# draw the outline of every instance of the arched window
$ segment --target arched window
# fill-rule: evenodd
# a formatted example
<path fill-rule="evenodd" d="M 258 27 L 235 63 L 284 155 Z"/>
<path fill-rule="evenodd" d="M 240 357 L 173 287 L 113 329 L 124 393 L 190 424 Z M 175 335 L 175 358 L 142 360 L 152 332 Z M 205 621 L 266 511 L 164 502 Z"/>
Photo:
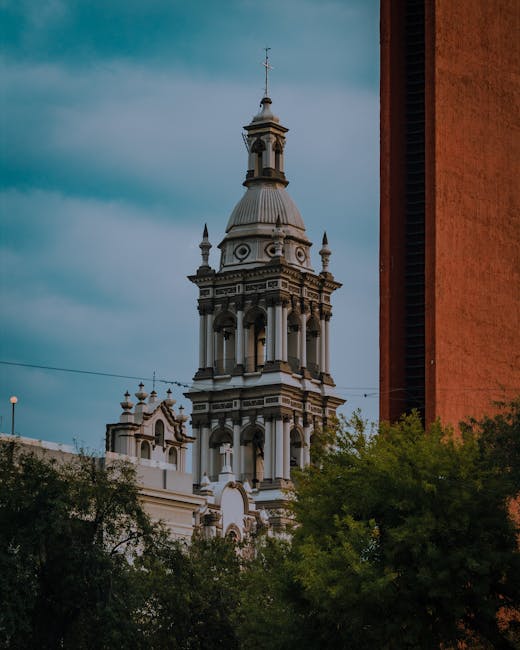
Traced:
<path fill-rule="evenodd" d="M 262 481 L 264 477 L 264 434 L 262 430 L 258 428 L 250 428 L 243 433 L 241 442 L 242 446 L 243 464 L 244 473 L 241 477 L 243 481 L 247 479 L 254 488 L 258 483 Z"/>
<path fill-rule="evenodd" d="M 299 345 L 300 325 L 298 316 L 294 311 L 289 314 L 287 321 L 287 339 L 288 361 L 291 368 L 294 372 L 300 372 L 300 358 Z"/>
<path fill-rule="evenodd" d="M 140 457 L 143 459 L 150 459 L 150 454 L 151 456 L 150 450 L 150 446 L 148 442 L 147 441 L 143 441 L 141 442 L 140 451 Z"/>
<path fill-rule="evenodd" d="M 319 359 L 320 329 L 320 324 L 318 319 L 314 315 L 307 321 L 306 336 L 306 346 L 307 368 L 313 377 L 318 378 L 320 373 Z"/>
<path fill-rule="evenodd" d="M 236 364 L 235 341 L 236 321 L 234 315 L 230 312 L 224 312 L 215 317 L 214 330 L 216 335 L 215 346 L 215 359 L 214 366 L 217 374 L 228 374 L 232 372 Z"/>
<path fill-rule="evenodd" d="M 233 434 L 228 430 L 223 428 L 219 428 L 212 433 L 209 440 L 209 471 L 210 479 L 214 481 L 218 479 L 218 476 L 222 469 L 223 458 L 221 452 L 221 448 L 223 444 L 227 443 L 232 446 L 233 442 Z"/>
<path fill-rule="evenodd" d="M 177 469 L 177 451 L 174 447 L 170 447 L 168 454 L 168 463 L 172 465 L 173 469 Z"/>
<path fill-rule="evenodd" d="M 303 442 L 302 437 L 297 428 L 292 428 L 290 435 L 290 461 L 291 469 L 295 467 L 303 468 Z"/>
<path fill-rule="evenodd" d="M 256 154 L 255 165 L 255 176 L 262 176 L 263 166 L 263 152 L 266 148 L 264 142 L 260 139 L 258 139 L 253 143 L 251 151 Z"/>
<path fill-rule="evenodd" d="M 275 140 L 277 141 L 274 143 L 273 147 L 275 154 L 275 167 L 276 171 L 282 171 L 281 168 L 281 164 L 282 148 L 281 144 L 279 140 Z"/>
<path fill-rule="evenodd" d="M 264 312 L 256 306 L 248 311 L 244 319 L 244 328 L 246 336 L 246 372 L 261 371 L 265 364 L 266 350 L 266 317 Z"/>
<path fill-rule="evenodd" d="M 164 424 L 162 420 L 158 420 L 155 424 L 155 445 L 162 446 L 164 445 Z"/>
<path fill-rule="evenodd" d="M 240 542 L 241 538 L 240 530 L 238 528 L 235 524 L 230 524 L 230 525 L 227 530 L 225 536 L 232 543 L 237 544 Z"/>

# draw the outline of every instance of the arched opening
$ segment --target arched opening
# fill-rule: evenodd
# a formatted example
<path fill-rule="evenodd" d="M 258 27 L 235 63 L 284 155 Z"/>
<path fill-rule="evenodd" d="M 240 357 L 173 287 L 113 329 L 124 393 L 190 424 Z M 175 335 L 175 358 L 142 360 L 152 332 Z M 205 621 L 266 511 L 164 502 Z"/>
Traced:
<path fill-rule="evenodd" d="M 252 427 L 243 433 L 241 441 L 242 448 L 243 470 L 241 476 L 242 481 L 248 480 L 254 489 L 264 478 L 264 433 L 259 427 Z"/>
<path fill-rule="evenodd" d="M 162 420 L 157 420 L 155 424 L 154 432 L 155 444 L 157 446 L 164 446 L 164 424 Z"/>
<path fill-rule="evenodd" d="M 306 346 L 307 368 L 313 377 L 318 378 L 320 373 L 319 361 L 320 327 L 319 321 L 316 317 L 312 316 L 307 322 L 306 335 Z"/>
<path fill-rule="evenodd" d="M 253 143 L 251 151 L 256 154 L 255 159 L 255 176 L 261 176 L 263 171 L 263 152 L 266 148 L 264 142 L 260 139 L 258 139 Z"/>
<path fill-rule="evenodd" d="M 282 170 L 281 166 L 282 164 L 282 148 L 281 144 L 279 140 L 276 140 L 276 141 L 273 146 L 273 147 L 275 154 L 275 167 L 276 171 L 281 172 Z"/>
<path fill-rule="evenodd" d="M 218 476 L 222 469 L 224 459 L 221 453 L 221 446 L 227 443 L 232 446 L 233 442 L 233 438 L 232 434 L 228 429 L 220 428 L 212 433 L 209 440 L 209 473 L 210 480 L 214 481 L 218 480 Z"/>
<path fill-rule="evenodd" d="M 244 329 L 246 337 L 246 371 L 249 372 L 261 371 L 265 365 L 266 351 L 266 341 L 267 333 L 265 313 L 260 308 L 256 307 L 248 311 L 244 319 Z"/>
<path fill-rule="evenodd" d="M 151 452 L 150 445 L 147 441 L 142 441 L 140 447 L 140 458 L 143 459 L 149 460 L 151 456 Z"/>
<path fill-rule="evenodd" d="M 241 536 L 240 531 L 236 525 L 234 524 L 230 524 L 226 532 L 225 537 L 232 542 L 232 543 L 237 544 L 241 541 Z"/>
<path fill-rule="evenodd" d="M 216 338 L 215 345 L 215 357 L 214 366 L 217 374 L 230 374 L 233 370 L 236 364 L 235 347 L 235 343 L 236 321 L 234 315 L 230 312 L 224 312 L 217 316 L 214 323 L 214 329 Z"/>
<path fill-rule="evenodd" d="M 177 469 L 177 451 L 174 447 L 170 447 L 169 451 L 168 452 L 168 462 L 171 466 L 172 464 L 172 469 Z"/>
<path fill-rule="evenodd" d="M 303 439 L 302 435 L 298 429 L 293 428 L 290 433 L 290 462 L 291 470 L 294 468 L 303 468 Z"/>
<path fill-rule="evenodd" d="M 301 363 L 299 349 L 299 335 L 300 327 L 298 315 L 293 310 L 289 315 L 287 321 L 287 344 L 288 362 L 291 368 L 295 372 L 299 372 Z"/>

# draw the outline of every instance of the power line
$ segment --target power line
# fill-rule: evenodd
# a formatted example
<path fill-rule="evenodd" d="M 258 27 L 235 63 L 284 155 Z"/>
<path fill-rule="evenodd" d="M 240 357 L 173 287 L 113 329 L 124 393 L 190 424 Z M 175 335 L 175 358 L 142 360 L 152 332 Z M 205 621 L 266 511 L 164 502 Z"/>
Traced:
<path fill-rule="evenodd" d="M 130 379 L 140 381 L 157 382 L 169 385 L 174 385 L 178 387 L 205 392 L 208 389 L 177 380 L 155 377 L 155 371 L 152 377 L 140 376 L 132 376 L 109 372 L 67 368 L 37 364 L 16 362 L 0 360 L 1 365 L 29 368 L 86 375 L 125 379 Z M 363 398 L 373 398 L 385 394 L 400 392 L 404 393 L 403 400 L 409 395 L 409 389 L 404 387 L 397 387 L 381 393 L 376 387 L 368 386 L 336 386 L 338 393 L 344 396 Z M 520 391 L 520 387 L 510 387 L 496 385 L 487 387 L 476 387 L 462 386 L 444 390 L 450 390 L 451 392 L 468 391 Z M 225 389 L 244 388 L 244 385 L 234 384 L 225 384 Z"/>
<path fill-rule="evenodd" d="M 0 360 L 0 364 L 4 365 L 30 368 L 71 373 L 89 375 L 118 378 L 130 379 L 142 381 L 149 381 L 175 385 L 179 387 L 190 388 L 190 385 L 185 383 L 174 380 L 162 379 L 154 377 L 151 378 L 143 376 L 132 376 L 106 372 L 56 367 L 37 364 L 14 362 Z"/>

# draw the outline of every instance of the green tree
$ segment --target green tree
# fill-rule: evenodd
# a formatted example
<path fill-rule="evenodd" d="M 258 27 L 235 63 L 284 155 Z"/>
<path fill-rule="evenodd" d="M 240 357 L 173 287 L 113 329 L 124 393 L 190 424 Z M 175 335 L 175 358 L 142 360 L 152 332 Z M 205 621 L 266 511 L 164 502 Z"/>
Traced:
<path fill-rule="evenodd" d="M 153 552 L 139 559 L 141 587 L 144 595 L 143 617 L 141 621 L 143 637 L 147 647 L 156 650 L 165 649 L 208 650 L 225 647 L 230 649 L 239 648 L 234 622 L 234 613 L 239 600 L 240 560 L 236 548 L 230 541 L 220 538 L 206 540 L 195 536 L 189 544 L 179 541 L 168 541 Z"/>
<path fill-rule="evenodd" d="M 317 647 L 321 644 L 345 648 L 434 648 L 454 646 L 464 640 L 471 647 L 516 648 L 512 626 L 506 631 L 497 625 L 497 616 L 503 608 L 519 609 L 520 564 L 518 550 L 518 523 L 510 516 L 512 500 L 518 499 L 520 405 L 517 401 L 502 415 L 467 424 L 460 436 L 436 423 L 425 433 L 416 412 L 393 424 L 382 424 L 377 432 L 370 436 L 358 415 L 339 428 L 334 445 L 320 449 L 315 464 L 299 474 L 294 507 L 297 524 L 288 569 L 299 590 L 296 605 L 306 613 L 292 647 Z"/>
<path fill-rule="evenodd" d="M 138 606 L 133 560 L 162 536 L 160 529 L 151 523 L 139 502 L 134 470 L 128 463 L 118 463 L 104 467 L 100 460 L 80 455 L 71 463 L 61 464 L 40 455 L 29 453 L 14 441 L 0 445 L 0 646 L 12 648 L 96 648 L 137 647 L 135 642 L 138 626 L 133 613 Z"/>
<path fill-rule="evenodd" d="M 134 467 L 129 463 L 121 462 L 105 465 L 102 459 L 81 455 L 66 463 L 58 463 L 41 454 L 32 454 L 14 441 L 0 444 L 0 647 L 27 649 L 67 648 L 82 649 L 128 648 L 206 650 L 224 646 L 231 649 L 239 647 L 234 622 L 239 599 L 240 559 L 233 544 L 223 539 L 207 540 L 196 538 L 190 544 L 172 540 L 161 525 L 152 523 L 141 505 Z"/>

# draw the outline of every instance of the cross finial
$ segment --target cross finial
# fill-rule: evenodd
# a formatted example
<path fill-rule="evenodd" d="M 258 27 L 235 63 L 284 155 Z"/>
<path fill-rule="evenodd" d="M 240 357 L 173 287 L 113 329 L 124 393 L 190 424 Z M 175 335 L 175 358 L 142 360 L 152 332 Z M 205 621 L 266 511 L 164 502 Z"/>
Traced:
<path fill-rule="evenodd" d="M 268 75 L 269 71 L 273 69 L 269 62 L 269 58 L 268 53 L 271 48 L 270 47 L 266 47 L 265 49 L 264 47 L 265 53 L 265 59 L 263 63 L 263 65 L 265 68 L 265 88 L 264 97 L 268 97 Z"/>

